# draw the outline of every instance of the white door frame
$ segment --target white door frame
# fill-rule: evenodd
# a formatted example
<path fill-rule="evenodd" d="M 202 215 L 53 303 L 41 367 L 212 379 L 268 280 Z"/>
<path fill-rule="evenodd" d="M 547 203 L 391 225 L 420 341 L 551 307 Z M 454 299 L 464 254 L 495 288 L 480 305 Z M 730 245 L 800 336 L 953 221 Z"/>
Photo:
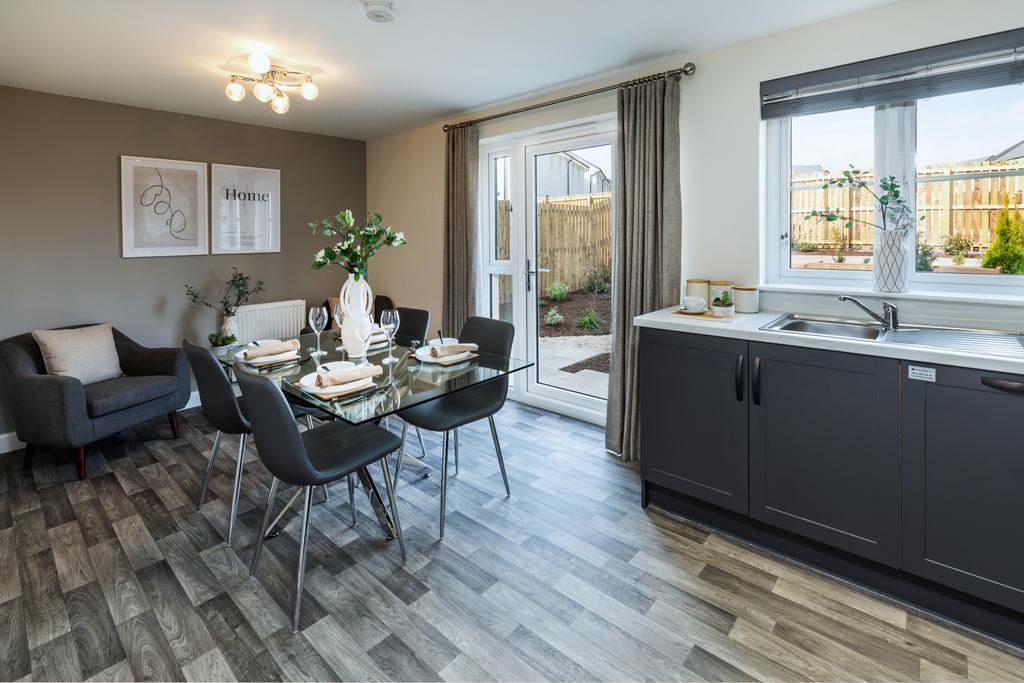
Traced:
<path fill-rule="evenodd" d="M 514 373 L 509 395 L 514 400 L 603 426 L 606 418 L 606 401 L 577 392 L 538 383 L 537 331 L 538 323 L 536 281 L 531 281 L 527 291 L 527 260 L 536 268 L 536 203 L 533 190 L 534 160 L 537 155 L 583 147 L 610 144 L 615 158 L 615 119 L 606 115 L 585 122 L 515 137 L 508 136 L 482 144 L 480 156 L 481 190 L 480 234 L 481 280 L 480 314 L 490 315 L 490 276 L 499 274 L 512 276 L 513 298 L 513 321 L 517 330 L 513 351 L 515 357 L 531 359 L 536 365 L 521 373 Z M 491 173 L 493 158 L 511 156 L 513 217 L 510 226 L 510 261 L 494 261 L 494 208 Z"/>

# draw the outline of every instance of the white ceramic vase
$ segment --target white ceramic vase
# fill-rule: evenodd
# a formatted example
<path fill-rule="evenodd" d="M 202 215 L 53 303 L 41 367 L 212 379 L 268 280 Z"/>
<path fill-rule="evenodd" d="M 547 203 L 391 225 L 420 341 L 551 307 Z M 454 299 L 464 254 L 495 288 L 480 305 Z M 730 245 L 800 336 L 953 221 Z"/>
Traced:
<path fill-rule="evenodd" d="M 908 291 L 910 273 L 910 253 L 907 242 L 907 229 L 897 229 L 884 231 L 875 229 L 874 234 L 874 290 L 879 292 L 896 293 Z"/>
<path fill-rule="evenodd" d="M 222 320 L 220 332 L 222 336 L 234 336 L 237 340 L 238 330 L 238 324 L 236 316 L 233 315 L 229 316 L 224 315 Z"/>
<path fill-rule="evenodd" d="M 340 302 L 344 316 L 341 326 L 341 342 L 348 356 L 354 358 L 361 358 L 366 355 L 372 323 L 371 315 L 373 300 L 373 292 L 364 277 L 357 280 L 353 274 L 349 274 L 348 278 L 341 288 L 340 293 Z"/>

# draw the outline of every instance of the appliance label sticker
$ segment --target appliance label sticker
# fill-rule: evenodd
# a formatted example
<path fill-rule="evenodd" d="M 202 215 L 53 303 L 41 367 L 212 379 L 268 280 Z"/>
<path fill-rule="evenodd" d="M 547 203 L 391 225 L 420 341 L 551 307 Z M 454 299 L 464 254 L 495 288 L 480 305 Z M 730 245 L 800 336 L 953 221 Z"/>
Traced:
<path fill-rule="evenodd" d="M 908 379 L 921 381 L 932 382 L 936 382 L 936 369 L 932 368 L 912 365 L 908 365 Z"/>

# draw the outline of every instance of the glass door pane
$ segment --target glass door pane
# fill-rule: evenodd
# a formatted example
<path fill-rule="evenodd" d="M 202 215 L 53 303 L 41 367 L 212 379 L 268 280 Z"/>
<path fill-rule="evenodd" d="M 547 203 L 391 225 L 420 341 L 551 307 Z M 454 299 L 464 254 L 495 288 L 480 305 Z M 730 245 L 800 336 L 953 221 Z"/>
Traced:
<path fill-rule="evenodd" d="M 609 362 L 611 347 L 611 303 L 613 154 L 610 142 L 532 154 L 533 247 L 530 251 L 535 272 L 530 303 L 534 319 L 536 359 L 535 379 L 537 391 L 558 390 L 564 400 L 572 400 L 564 392 L 602 400 L 607 399 Z"/>

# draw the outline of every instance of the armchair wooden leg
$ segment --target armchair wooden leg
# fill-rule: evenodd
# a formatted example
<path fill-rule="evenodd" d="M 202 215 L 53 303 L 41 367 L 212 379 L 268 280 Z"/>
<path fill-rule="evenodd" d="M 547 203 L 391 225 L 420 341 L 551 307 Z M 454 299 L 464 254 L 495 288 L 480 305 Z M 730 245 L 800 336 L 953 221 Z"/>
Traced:
<path fill-rule="evenodd" d="M 31 469 L 36 447 L 35 443 L 25 443 L 25 450 L 23 462 L 23 468 L 27 470 Z"/>
<path fill-rule="evenodd" d="M 86 478 L 85 459 L 85 446 L 75 449 L 75 458 L 77 470 L 77 479 L 82 480 Z"/>
<path fill-rule="evenodd" d="M 175 439 L 179 438 L 179 429 L 178 416 L 176 411 L 171 411 L 173 412 L 168 413 L 168 418 L 173 437 Z"/>

